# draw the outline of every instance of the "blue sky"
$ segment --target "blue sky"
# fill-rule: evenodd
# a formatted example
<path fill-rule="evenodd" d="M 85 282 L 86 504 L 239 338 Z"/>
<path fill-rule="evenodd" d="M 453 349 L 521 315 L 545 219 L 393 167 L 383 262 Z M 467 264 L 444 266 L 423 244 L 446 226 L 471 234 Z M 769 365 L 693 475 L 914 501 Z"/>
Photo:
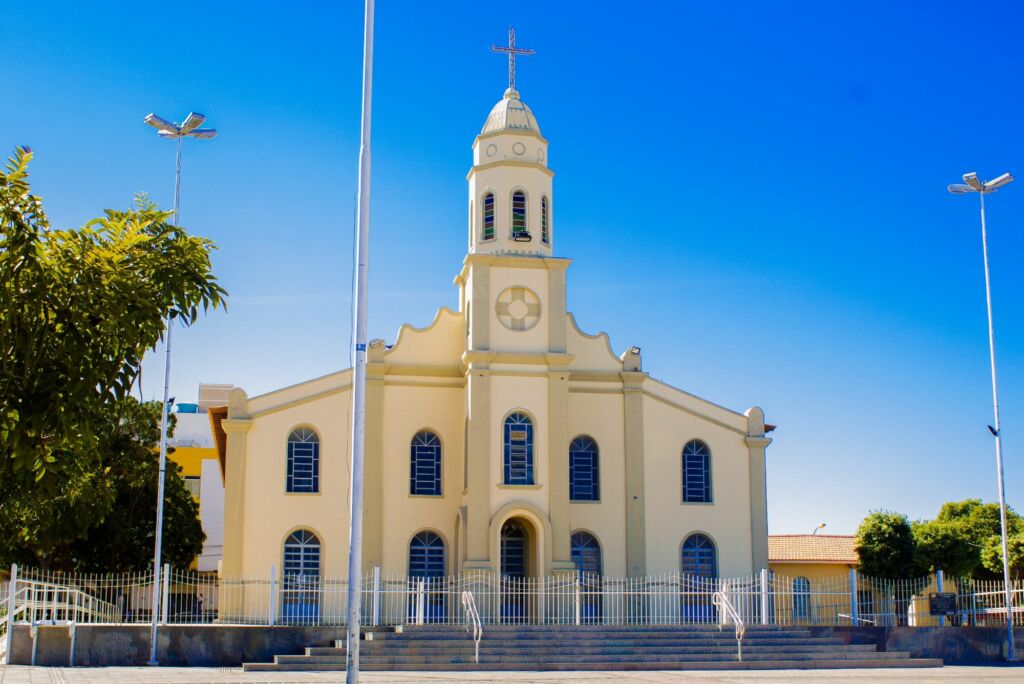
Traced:
<path fill-rule="evenodd" d="M 738 411 L 757 404 L 779 428 L 768 452 L 770 532 L 809 532 L 822 520 L 830 532 L 848 533 L 871 508 L 895 509 L 916 517 L 931 517 L 943 500 L 996 496 L 983 280 L 976 198 L 952 197 L 944 188 L 968 170 L 989 178 L 1011 169 L 1023 176 L 1020 5 L 994 2 L 975 13 L 962 3 L 379 3 L 377 12 L 369 333 L 392 341 L 401 323 L 428 324 L 438 306 L 457 304 L 452 279 L 465 252 L 466 185 L 472 140 L 505 87 L 505 60 L 486 49 L 515 24 L 520 44 L 539 53 L 519 62 L 519 87 L 548 139 L 555 178 L 555 253 L 572 258 L 568 302 L 583 330 L 609 332 L 615 351 L 639 344 L 651 375 Z M 9 3 L 3 9 L 0 145 L 28 144 L 35 148 L 34 183 L 56 225 L 78 225 L 108 207 L 125 207 L 139 190 L 169 208 L 173 190 L 173 148 L 141 123 L 149 111 L 180 120 L 189 110 L 203 111 L 222 136 L 185 149 L 181 223 L 217 241 L 216 270 L 230 294 L 230 307 L 175 335 L 172 394 L 193 399 L 199 381 L 235 383 L 256 394 L 348 366 L 352 234 L 358 151 L 362 2 L 204 3 L 175 20 L 157 5 L 111 3 Z M 991 198 L 989 220 L 1009 502 L 1024 509 L 1024 181 Z M 162 379 L 158 353 L 145 363 L 144 393 L 157 397 Z"/>

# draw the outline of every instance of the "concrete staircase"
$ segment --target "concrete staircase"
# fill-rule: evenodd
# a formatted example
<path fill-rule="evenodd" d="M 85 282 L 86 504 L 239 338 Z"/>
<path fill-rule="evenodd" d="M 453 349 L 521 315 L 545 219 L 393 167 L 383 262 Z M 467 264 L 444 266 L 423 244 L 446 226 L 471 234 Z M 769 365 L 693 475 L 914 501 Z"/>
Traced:
<path fill-rule="evenodd" d="M 360 663 L 363 671 L 414 671 L 667 670 L 713 670 L 941 667 L 941 659 L 912 659 L 907 652 L 879 652 L 875 644 L 849 644 L 837 637 L 812 637 L 809 630 L 798 627 L 748 627 L 743 642 L 743 660 L 737 661 L 737 644 L 731 627 L 721 631 L 715 626 L 535 626 L 485 625 L 480 647 L 479 663 L 474 662 L 474 643 L 461 626 L 407 626 L 398 630 L 368 632 L 361 644 Z M 304 655 L 277 655 L 272 663 L 246 663 L 244 671 L 339 671 L 345 668 L 344 642 L 336 642 L 335 647 L 306 647 Z"/>

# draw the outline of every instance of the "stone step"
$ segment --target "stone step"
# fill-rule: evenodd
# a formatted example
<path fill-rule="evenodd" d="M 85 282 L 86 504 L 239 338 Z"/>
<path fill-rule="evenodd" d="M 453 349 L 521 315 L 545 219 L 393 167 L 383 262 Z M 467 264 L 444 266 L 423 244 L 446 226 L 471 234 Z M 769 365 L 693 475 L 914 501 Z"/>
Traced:
<path fill-rule="evenodd" d="M 498 654 L 480 653 L 479 663 L 519 663 L 525 665 L 535 661 L 544 662 L 589 662 L 596 659 L 606 662 L 658 662 L 670 659 L 683 659 L 694 662 L 705 662 L 736 661 L 736 652 L 728 653 L 660 654 L 640 653 L 604 654 L 596 658 L 592 655 L 568 653 L 546 654 Z M 824 658 L 835 660 L 902 660 L 910 657 L 907 652 L 858 652 L 832 651 L 827 652 L 761 653 L 744 653 L 744 660 L 755 661 L 800 660 L 818 660 Z M 425 666 L 470 663 L 476 662 L 473 653 L 450 655 L 424 655 L 412 656 L 380 655 L 360 655 L 360 663 L 416 664 Z M 344 664 L 345 658 L 338 656 L 275 656 L 275 664 Z"/>
<path fill-rule="evenodd" d="M 644 645 L 613 644 L 580 646 L 554 643 L 531 648 L 529 653 L 548 653 L 562 651 L 598 655 L 602 653 L 630 653 L 637 652 L 668 653 L 734 652 L 737 646 L 734 642 L 710 645 L 674 645 L 670 644 Z M 360 654 L 398 653 L 411 655 L 423 653 L 472 653 L 475 649 L 472 640 L 464 640 L 457 643 L 425 644 L 394 644 L 380 645 L 373 642 L 361 643 Z M 820 644 L 799 643 L 776 645 L 761 644 L 744 641 L 743 652 L 814 652 L 841 649 L 855 651 L 877 651 L 874 644 L 843 644 L 836 639 L 836 643 Z M 524 653 L 521 647 L 503 642 L 491 643 L 481 642 L 481 649 L 494 654 L 509 654 Z M 331 656 L 344 657 L 346 649 L 327 647 L 307 647 L 304 654 L 308 656 Z"/>
<path fill-rule="evenodd" d="M 361 662 L 361 669 L 365 671 L 592 671 L 703 670 L 752 670 L 909 668 L 942 667 L 941 659 L 916 659 L 912 658 L 863 660 L 847 659 L 832 659 L 825 657 L 811 660 L 783 660 L 705 661 L 672 660 L 635 662 L 616 662 L 600 660 L 589 660 L 584 662 L 474 663 L 430 664 L 426 666 L 404 663 L 396 664 Z M 243 671 L 260 672 L 313 671 L 344 671 L 345 667 L 343 663 L 303 664 L 246 663 L 243 667 Z"/>
<path fill-rule="evenodd" d="M 551 645 L 556 645 L 580 649 L 585 648 L 602 648 L 610 646 L 641 648 L 658 646 L 683 648 L 688 647 L 710 647 L 735 645 L 736 641 L 734 637 L 726 639 L 679 640 L 671 639 L 648 640 L 640 639 L 618 639 L 577 641 L 560 639 L 520 641 L 484 637 L 481 641 L 481 647 L 506 647 L 524 649 L 542 648 Z M 365 641 L 361 643 L 361 648 L 370 650 L 385 649 L 428 648 L 433 649 L 458 646 L 472 643 L 472 638 L 465 635 L 458 639 Z M 770 641 L 744 638 L 743 645 L 771 647 L 775 646 L 812 645 L 844 646 L 843 640 L 835 637 L 782 639 Z"/>
<path fill-rule="evenodd" d="M 658 640 L 662 639 L 685 640 L 735 639 L 735 631 L 731 628 L 721 631 L 715 631 L 692 633 L 666 631 L 662 632 L 641 633 L 630 631 L 589 631 L 584 633 L 558 632 L 547 633 L 539 632 L 498 632 L 490 630 L 485 626 L 483 632 L 483 639 L 495 639 L 525 641 L 571 640 L 580 641 L 637 640 Z M 468 633 L 465 629 L 446 631 L 419 631 L 399 633 L 391 632 L 367 632 L 366 641 L 395 641 L 416 640 L 427 641 L 462 638 Z M 811 631 L 802 631 L 766 633 L 748 631 L 745 638 L 753 640 L 758 639 L 769 640 L 803 638 L 811 638 Z"/>
<path fill-rule="evenodd" d="M 647 655 L 660 655 L 679 656 L 691 654 L 700 654 L 734 656 L 737 650 L 735 644 L 728 647 L 700 648 L 684 648 L 654 647 L 646 648 L 610 647 L 602 649 L 576 649 L 555 646 L 541 650 L 531 650 L 525 655 L 521 649 L 511 648 L 481 648 L 481 655 L 509 657 L 513 656 L 549 658 L 562 655 L 589 657 Z M 877 653 L 874 645 L 858 645 L 844 646 L 839 649 L 835 646 L 790 646 L 778 648 L 762 647 L 750 647 L 744 644 L 743 651 L 745 656 L 798 653 L 802 654 L 855 653 Z M 416 658 L 428 657 L 440 660 L 451 657 L 472 657 L 475 651 L 472 645 L 440 650 L 416 651 L 374 651 L 360 649 L 361 659 L 373 657 Z M 345 658 L 344 650 L 334 649 L 306 648 L 306 655 L 275 656 L 283 662 L 299 658 Z"/>

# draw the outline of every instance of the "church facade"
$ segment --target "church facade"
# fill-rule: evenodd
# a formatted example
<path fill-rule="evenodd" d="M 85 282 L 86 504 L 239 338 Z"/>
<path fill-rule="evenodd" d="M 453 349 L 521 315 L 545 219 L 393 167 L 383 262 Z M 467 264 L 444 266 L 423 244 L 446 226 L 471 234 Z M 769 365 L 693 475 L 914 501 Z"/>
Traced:
<path fill-rule="evenodd" d="M 765 450 L 770 442 L 760 408 L 734 412 L 652 378 L 642 368 L 640 350 L 633 346 L 617 356 L 606 334 L 581 332 L 566 305 L 566 279 L 571 260 L 555 255 L 556 218 L 548 145 L 532 112 L 511 86 L 492 110 L 473 145 L 473 164 L 468 177 L 468 252 L 455 279 L 459 309 L 441 308 L 427 328 L 403 325 L 392 345 L 373 340 L 368 351 L 364 536 L 364 565 L 390 574 L 433 577 L 483 569 L 513 577 L 538 576 L 581 569 L 610 576 L 645 576 L 677 571 L 724 576 L 744 575 L 768 567 Z M 214 421 L 225 474 L 224 577 L 264 577 L 272 565 L 281 574 L 343 578 L 347 573 L 348 513 L 352 373 L 350 369 L 255 397 L 235 388 Z"/>

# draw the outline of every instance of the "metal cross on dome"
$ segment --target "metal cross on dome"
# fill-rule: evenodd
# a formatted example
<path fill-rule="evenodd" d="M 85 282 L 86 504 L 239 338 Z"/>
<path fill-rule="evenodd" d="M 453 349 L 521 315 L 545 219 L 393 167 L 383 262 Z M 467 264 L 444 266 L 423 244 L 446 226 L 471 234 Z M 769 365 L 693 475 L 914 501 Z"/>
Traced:
<path fill-rule="evenodd" d="M 515 59 L 517 55 L 534 55 L 536 51 L 529 49 L 517 48 L 515 42 L 515 29 L 509 26 L 508 33 L 508 47 L 500 47 L 493 44 L 490 49 L 494 52 L 507 53 L 508 57 L 509 79 L 509 89 L 515 91 Z"/>

